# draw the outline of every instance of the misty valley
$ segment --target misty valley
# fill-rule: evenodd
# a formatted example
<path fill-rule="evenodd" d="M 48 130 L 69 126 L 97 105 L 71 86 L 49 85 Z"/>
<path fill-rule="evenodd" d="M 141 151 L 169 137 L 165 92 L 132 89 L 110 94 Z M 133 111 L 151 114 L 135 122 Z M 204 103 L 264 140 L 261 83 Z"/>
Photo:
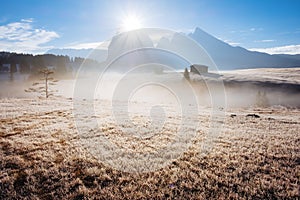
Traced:
<path fill-rule="evenodd" d="M 67 199 L 74 200 L 103 199 L 300 199 L 300 55 L 299 2 L 289 0 L 268 1 L 233 0 L 137 1 L 126 0 L 104 1 L 21 1 L 1 1 L 0 27 L 0 199 L 11 200 Z"/>

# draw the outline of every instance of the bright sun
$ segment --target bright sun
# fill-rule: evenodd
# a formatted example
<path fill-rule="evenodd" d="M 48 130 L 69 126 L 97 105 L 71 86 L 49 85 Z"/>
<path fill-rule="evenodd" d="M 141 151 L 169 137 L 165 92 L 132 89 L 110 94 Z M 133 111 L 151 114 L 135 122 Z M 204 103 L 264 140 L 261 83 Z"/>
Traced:
<path fill-rule="evenodd" d="M 121 27 L 122 31 L 129 31 L 141 28 L 142 26 L 141 20 L 136 16 L 132 15 L 128 15 L 130 16 L 126 16 L 122 21 Z"/>

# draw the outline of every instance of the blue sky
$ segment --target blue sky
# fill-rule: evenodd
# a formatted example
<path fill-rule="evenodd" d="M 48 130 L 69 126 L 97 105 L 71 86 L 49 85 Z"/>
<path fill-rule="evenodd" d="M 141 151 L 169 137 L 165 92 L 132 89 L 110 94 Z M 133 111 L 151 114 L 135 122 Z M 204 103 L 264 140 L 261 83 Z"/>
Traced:
<path fill-rule="evenodd" d="M 64 48 L 71 47 L 78 48 L 95 46 L 99 42 L 109 39 L 118 32 L 125 16 L 133 14 L 138 17 L 144 27 L 154 27 L 165 28 L 187 33 L 198 27 L 226 42 L 246 48 L 273 53 L 300 53 L 300 0 L 294 0 L 196 0 L 192 1 L 166 0 L 147 0 L 131 1 L 121 0 L 117 1 L 91 0 L 51 0 L 47 1 L 35 0 L 18 1 L 14 0 L 1 0 L 1 5 L 0 20 L 0 50 L 37 53 L 44 52 L 51 48 Z"/>

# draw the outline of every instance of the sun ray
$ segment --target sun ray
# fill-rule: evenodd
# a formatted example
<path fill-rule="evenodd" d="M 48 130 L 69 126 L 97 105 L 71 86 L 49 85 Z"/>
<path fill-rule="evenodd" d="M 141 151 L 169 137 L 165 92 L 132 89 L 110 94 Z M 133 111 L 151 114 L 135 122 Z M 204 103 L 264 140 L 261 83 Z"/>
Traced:
<path fill-rule="evenodd" d="M 141 20 L 138 16 L 134 15 L 129 15 L 123 18 L 125 19 L 122 20 L 121 29 L 123 31 L 129 31 L 137 29 L 142 28 L 142 24 Z"/>

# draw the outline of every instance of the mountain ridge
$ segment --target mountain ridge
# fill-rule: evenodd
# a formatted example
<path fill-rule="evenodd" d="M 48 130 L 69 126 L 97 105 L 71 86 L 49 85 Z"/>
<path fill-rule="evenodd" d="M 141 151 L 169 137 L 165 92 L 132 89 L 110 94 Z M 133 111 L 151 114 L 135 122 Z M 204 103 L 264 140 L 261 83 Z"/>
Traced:
<path fill-rule="evenodd" d="M 194 31 L 188 34 L 187 35 L 199 44 L 208 54 L 220 70 L 242 69 L 255 68 L 281 68 L 296 67 L 300 66 L 300 55 L 279 54 L 271 55 L 270 54 L 253 51 L 251 51 L 239 46 L 233 46 L 217 38 L 201 29 L 198 26 Z M 124 39 L 121 38 L 127 38 L 121 35 L 113 37 L 110 45 L 108 50 L 81 49 L 53 49 L 46 52 L 58 55 L 68 55 L 72 57 L 87 57 L 88 55 L 93 56 L 92 59 L 96 59 L 97 61 L 102 62 L 106 60 L 110 60 L 112 56 L 110 52 L 114 52 L 118 51 L 123 52 L 124 49 L 117 49 L 118 47 L 123 48 L 126 50 L 130 49 L 132 47 L 124 47 Z M 157 46 L 170 45 L 171 47 L 177 45 L 174 43 L 178 42 L 178 34 L 175 34 L 171 40 L 161 39 Z"/>
<path fill-rule="evenodd" d="M 295 59 L 285 57 L 276 55 L 272 55 L 265 53 L 251 51 L 239 46 L 234 47 L 218 39 L 199 28 L 196 28 L 194 32 L 188 35 L 204 48 L 208 53 L 214 61 L 219 68 L 224 69 L 234 69 L 257 68 L 264 68 L 293 67 L 300 66 L 300 62 Z"/>

